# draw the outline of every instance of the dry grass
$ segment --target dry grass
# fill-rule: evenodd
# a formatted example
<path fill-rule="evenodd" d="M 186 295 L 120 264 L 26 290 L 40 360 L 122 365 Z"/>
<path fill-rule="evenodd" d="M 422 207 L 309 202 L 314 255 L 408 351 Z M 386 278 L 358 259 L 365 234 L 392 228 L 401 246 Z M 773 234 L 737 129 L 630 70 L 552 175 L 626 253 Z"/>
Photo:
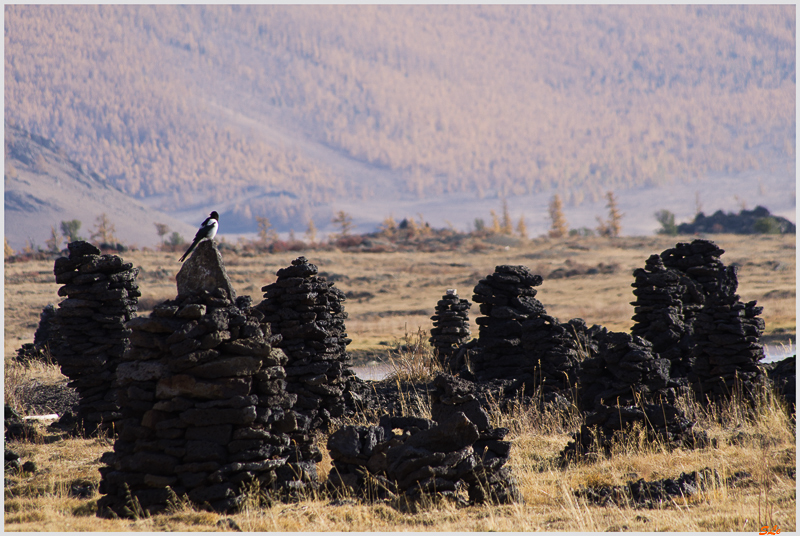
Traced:
<path fill-rule="evenodd" d="M 765 524 L 776 525 L 784 532 L 796 530 L 795 425 L 772 396 L 764 392 L 754 412 L 738 401 L 714 408 L 685 399 L 683 407 L 697 418 L 698 426 L 718 441 L 713 449 L 665 451 L 631 436 L 617 446 L 614 457 L 560 468 L 555 460 L 581 422 L 577 412 L 538 411 L 517 402 L 509 413 L 491 412 L 493 425 L 508 427 L 513 444 L 510 465 L 525 500 L 524 505 L 459 507 L 435 503 L 413 514 L 384 503 L 362 504 L 350 499 L 335 504 L 316 496 L 295 504 L 261 505 L 256 490 L 244 511 L 228 517 L 202 511 L 178 502 L 170 513 L 134 520 L 107 520 L 94 517 L 98 493 L 83 500 L 70 495 L 71 485 L 99 484 L 100 455 L 112 447 L 106 439 L 56 439 L 54 433 L 43 428 L 38 442 L 12 442 L 10 447 L 39 467 L 35 474 L 6 475 L 4 529 L 14 531 L 230 531 L 229 519 L 246 531 L 606 531 L 757 531 Z M 532 241 L 513 249 L 489 247 L 478 252 L 348 254 L 340 252 L 303 253 L 325 273 L 342 275 L 335 285 L 345 291 L 372 293 L 372 298 L 346 301 L 351 348 L 380 351 L 390 357 L 393 347 L 397 379 L 412 378 L 431 373 L 427 332 L 436 302 L 447 288 L 458 288 L 461 297 L 471 298 L 471 288 L 499 264 L 524 264 L 546 277 L 538 295 L 550 314 L 564 320 L 577 316 L 619 331 L 630 329 L 632 269 L 643 266 L 647 256 L 692 238 L 647 237 L 617 239 L 585 239 L 566 242 Z M 727 252 L 722 261 L 739 263 L 740 296 L 745 302 L 756 298 L 763 307 L 769 335 L 782 343 L 795 339 L 795 237 L 748 238 L 721 236 L 712 238 Z M 56 367 L 12 365 L 8 360 L 22 343 L 31 342 L 42 307 L 58 300 L 50 260 L 5 265 L 5 400 L 21 408 L 17 387 L 34 378 L 45 383 L 64 381 Z M 624 507 L 599 507 L 574 496 L 573 490 L 591 484 L 621 485 L 629 480 L 670 478 L 706 467 L 717 470 L 722 477 L 746 470 L 752 475 L 735 485 L 722 485 L 653 510 Z M 260 287 L 275 280 L 275 272 L 300 254 L 238 256 L 225 251 L 227 270 L 238 292 L 260 300 Z M 147 308 L 176 294 L 174 278 L 179 266 L 171 254 L 135 251 L 123 257 L 144 269 L 139 280 Z M 565 258 L 588 265 L 618 263 L 617 273 L 548 280 L 546 274 L 564 264 Z M 406 414 L 429 415 L 426 394 L 404 389 Z M 317 439 L 326 457 L 318 466 L 323 476 L 330 468 L 322 435 Z M 477 306 L 471 312 L 473 334 L 477 335 Z M 361 415 L 356 422 L 367 423 L 371 416 Z"/>
<path fill-rule="evenodd" d="M 754 531 L 765 524 L 778 525 L 783 532 L 796 530 L 796 484 L 792 472 L 796 465 L 794 422 L 787 416 L 778 399 L 764 392 L 754 410 L 737 401 L 713 409 L 687 399 L 683 404 L 698 416 L 698 425 L 717 440 L 716 448 L 668 451 L 640 443 L 637 437 L 628 437 L 618 445 L 612 457 L 560 468 L 556 457 L 580 422 L 572 413 L 541 415 L 535 409 L 519 406 L 510 413 L 491 412 L 494 425 L 508 425 L 513 446 L 510 465 L 524 499 L 522 505 L 457 507 L 446 503 L 431 503 L 413 514 L 388 503 L 365 504 L 347 496 L 334 503 L 318 494 L 294 504 L 271 503 L 256 489 L 251 489 L 243 511 L 229 516 L 201 511 L 180 500 L 168 513 L 135 520 L 106 520 L 93 517 L 98 494 L 82 500 L 69 495 L 72 484 L 99 483 L 99 456 L 111 446 L 106 439 L 16 442 L 12 446 L 26 459 L 34 460 L 40 469 L 38 473 L 8 476 L 5 483 L 5 529 L 12 531 L 44 530 L 139 531 L 218 531 L 228 526 L 228 518 L 244 531 L 395 531 L 399 530 L 454 531 L 593 531 L 620 530 L 651 531 Z M 573 491 L 584 486 L 621 485 L 630 480 L 670 478 L 707 467 L 726 478 L 741 470 L 751 475 L 733 484 L 721 483 L 694 495 L 678 498 L 655 509 L 638 509 L 631 506 L 597 506 L 575 496 Z M 425 407 L 418 394 L 407 393 L 407 405 Z M 324 475 L 331 468 L 328 456 L 318 466 Z M 324 447 L 323 435 L 317 439 Z"/>

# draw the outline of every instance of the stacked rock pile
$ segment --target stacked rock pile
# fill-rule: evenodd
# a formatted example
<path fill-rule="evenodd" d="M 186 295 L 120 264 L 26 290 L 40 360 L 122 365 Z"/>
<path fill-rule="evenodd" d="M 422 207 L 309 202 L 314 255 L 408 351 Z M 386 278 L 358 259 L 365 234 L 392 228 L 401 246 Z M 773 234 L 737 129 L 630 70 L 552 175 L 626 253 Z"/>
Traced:
<path fill-rule="evenodd" d="M 263 314 L 263 321 L 271 324 L 273 333 L 282 335 L 282 340 L 276 344 L 289 356 L 286 368 L 287 391 L 298 396 L 295 410 L 298 416 L 298 429 L 305 433 L 326 428 L 332 419 L 353 412 L 355 402 L 348 384 L 356 381 L 345 346 L 351 342 L 346 333 L 344 321 L 347 317 L 343 303 L 345 299 L 344 293 L 318 274 L 317 266 L 309 263 L 305 257 L 298 257 L 289 267 L 278 270 L 276 282 L 263 287 L 264 300 L 254 308 Z"/>
<path fill-rule="evenodd" d="M 759 317 L 764 308 L 756 306 L 756 301 L 741 303 L 735 293 L 737 286 L 736 271 L 730 266 L 723 274 L 719 292 L 712 294 L 703 309 L 697 316 L 695 327 L 696 345 L 694 351 L 694 364 L 688 378 L 697 396 L 703 399 L 709 398 L 715 400 L 729 397 L 740 388 L 750 391 L 764 377 L 757 365 L 764 356 L 764 350 L 759 341 L 765 327 L 765 321 Z"/>
<path fill-rule="evenodd" d="M 775 389 L 784 399 L 790 412 L 796 412 L 796 356 L 791 356 L 778 362 L 769 363 L 762 365 L 766 372 Z"/>
<path fill-rule="evenodd" d="M 546 397 L 575 386 L 579 364 L 579 354 L 574 335 L 555 318 L 547 315 L 542 303 L 535 298 L 536 291 L 533 287 L 541 285 L 542 277 L 531 273 L 525 266 L 502 265 L 475 286 L 473 300 L 480 304 L 480 313 L 486 316 L 478 317 L 479 333 L 477 347 L 471 354 L 474 375 L 477 380 L 506 379 L 516 379 L 525 384 L 525 392 L 529 393 L 540 387 Z"/>
<path fill-rule="evenodd" d="M 260 314 L 251 311 L 249 297 L 232 298 L 233 293 L 223 269 L 219 253 L 210 241 L 202 242 L 178 275 L 179 296 L 156 306 L 150 316 L 129 320 L 131 346 L 117 368 L 115 384 L 122 409 L 114 451 L 102 457 L 99 511 L 105 515 L 131 516 L 140 511 L 153 513 L 164 510 L 172 499 L 185 495 L 196 504 L 222 513 L 236 509 L 243 499 L 243 486 L 257 481 L 261 489 L 289 495 L 317 485 L 316 464 L 322 457 L 309 438 L 297 433 L 298 416 L 291 410 L 297 397 L 286 392 L 285 369 L 286 355 L 271 345 L 276 341 Z M 191 289 L 191 274 L 206 274 L 194 278 L 199 288 Z M 203 287 L 218 284 L 217 288 Z"/>
<path fill-rule="evenodd" d="M 47 362 L 50 360 L 49 345 L 49 340 L 54 334 L 55 330 L 51 323 L 56 314 L 56 309 L 54 304 L 49 304 L 43 308 L 40 316 L 40 320 L 36 331 L 34 335 L 34 343 L 24 343 L 18 350 L 15 359 L 18 362 L 24 364 L 35 362 Z"/>
<path fill-rule="evenodd" d="M 115 255 L 101 255 L 99 249 L 87 242 L 78 241 L 68 244 L 69 257 L 57 258 L 54 267 L 56 282 L 63 285 L 57 294 L 68 297 L 60 302 L 53 323 L 58 335 L 50 342 L 50 348 L 64 375 L 71 379 L 69 385 L 79 392 L 78 420 L 83 431 L 88 434 L 111 428 L 121 416 L 112 387 L 115 369 L 128 345 L 129 330 L 124 324 L 136 315 L 139 291 L 135 280 L 139 270 Z"/>
<path fill-rule="evenodd" d="M 508 503 L 521 500 L 515 482 L 506 465 L 510 450 L 510 443 L 502 440 L 509 430 L 490 427 L 488 416 L 475 398 L 470 383 L 447 375 L 441 375 L 435 379 L 432 411 L 435 421 L 422 418 L 382 416 L 378 426 L 348 426 L 341 428 L 329 437 L 328 446 L 334 463 L 327 483 L 332 491 L 347 489 L 366 499 L 395 498 L 400 496 L 411 504 L 424 497 L 448 497 L 465 504 L 459 493 L 466 490 L 471 503 L 493 502 Z"/>
<path fill-rule="evenodd" d="M 651 404 L 644 403 L 634 406 L 623 406 L 615 407 L 602 405 L 586 415 L 584 424 L 560 454 L 562 461 L 566 462 L 575 460 L 587 455 L 599 448 L 599 455 L 610 455 L 614 442 L 638 428 L 639 433 L 644 434 L 647 443 L 657 442 L 669 449 L 680 448 L 697 448 L 707 446 L 709 442 L 705 432 L 694 429 L 695 423 L 689 420 L 681 410 L 670 404 Z"/>
<path fill-rule="evenodd" d="M 603 405 L 622 406 L 635 405 L 641 401 L 656 403 L 674 403 L 679 385 L 670 379 L 670 362 L 654 353 L 650 342 L 640 337 L 626 333 L 612 332 L 600 326 L 595 325 L 585 331 L 584 343 L 589 357 L 581 363 L 579 390 L 579 407 L 584 411 L 591 411 Z"/>
<path fill-rule="evenodd" d="M 654 352 L 671 362 L 671 375 L 686 378 L 691 368 L 695 318 L 705 302 L 705 295 L 700 284 L 682 271 L 666 268 L 660 255 L 652 255 L 647 259 L 645 268 L 636 269 L 633 274 L 635 278 L 633 294 L 637 297 L 636 301 L 630 303 L 635 307 L 633 319 L 635 323 L 631 330 L 633 335 L 642 337 L 652 343 Z"/>
<path fill-rule="evenodd" d="M 728 396 L 735 391 L 738 380 L 746 387 L 758 381 L 760 375 L 757 365 L 764 355 L 759 339 L 764 328 L 764 320 L 758 317 L 763 310 L 755 302 L 741 303 L 736 292 L 738 285 L 735 267 L 725 267 L 719 257 L 725 252 L 709 240 L 696 240 L 691 243 L 682 243 L 648 259 L 645 269 L 635 270 L 634 294 L 636 295 L 633 333 L 651 341 L 655 351 L 671 361 L 671 377 L 676 378 L 687 377 L 698 397 L 715 399 Z"/>
<path fill-rule="evenodd" d="M 459 299 L 456 289 L 447 289 L 446 293 L 437 303 L 434 314 L 431 318 L 434 326 L 431 330 L 430 342 L 441 364 L 453 370 L 460 368 L 453 362 L 453 357 L 460 346 L 468 342 L 471 335 L 468 312 L 471 304 L 467 299 Z"/>

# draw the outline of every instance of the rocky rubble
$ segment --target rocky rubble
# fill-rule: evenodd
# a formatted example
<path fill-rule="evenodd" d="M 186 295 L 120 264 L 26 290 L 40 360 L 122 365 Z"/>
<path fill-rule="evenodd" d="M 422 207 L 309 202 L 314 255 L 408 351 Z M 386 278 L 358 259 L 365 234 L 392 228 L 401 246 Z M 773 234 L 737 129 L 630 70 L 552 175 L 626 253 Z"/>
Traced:
<path fill-rule="evenodd" d="M 377 426 L 345 426 L 330 435 L 327 446 L 334 462 L 327 484 L 331 492 L 349 490 L 365 498 L 401 498 L 408 503 L 414 503 L 425 497 L 448 497 L 462 504 L 461 492 L 465 492 L 472 503 L 496 502 L 507 503 L 521 501 L 515 481 L 505 464 L 508 460 L 511 444 L 503 439 L 509 430 L 490 426 L 488 416 L 474 395 L 472 383 L 441 373 L 434 381 L 435 390 L 432 396 L 432 419 L 384 415 Z"/>
<path fill-rule="evenodd" d="M 116 371 L 115 385 L 122 411 L 113 452 L 102 457 L 99 511 L 103 515 L 133 516 L 140 511 L 153 513 L 164 510 L 176 498 L 185 495 L 194 503 L 219 512 L 235 511 L 243 499 L 243 486 L 257 481 L 261 490 L 272 490 L 287 497 L 317 484 L 316 463 L 322 456 L 298 425 L 303 418 L 292 410 L 298 396 L 286 392 L 286 354 L 273 346 L 280 336 L 272 336 L 263 316 L 251 310 L 249 297 L 233 298 L 219 253 L 210 241 L 202 242 L 180 271 L 178 296 L 155 307 L 150 316 L 135 318 L 127 323 L 131 343 Z M 188 277 L 191 273 L 204 273 L 202 278 Z"/>
<path fill-rule="evenodd" d="M 662 507 L 666 504 L 672 504 L 673 499 L 686 499 L 693 495 L 716 488 L 734 485 L 738 482 L 749 477 L 749 473 L 743 471 L 737 472 L 724 480 L 716 471 L 709 468 L 705 468 L 700 470 L 687 473 L 682 472 L 677 478 L 671 478 L 649 481 L 642 479 L 627 482 L 625 486 L 597 486 L 582 488 L 574 491 L 575 496 L 585 498 L 588 502 L 604 506 L 612 504 L 622 508 L 628 507 L 653 509 Z"/>
<path fill-rule="evenodd" d="M 595 451 L 606 456 L 611 454 L 613 442 L 621 440 L 628 434 L 638 432 L 644 434 L 647 443 L 659 443 L 669 449 L 681 447 L 691 449 L 707 446 L 709 441 L 705 433 L 695 429 L 695 423 L 687 418 L 681 410 L 670 404 L 656 404 L 642 403 L 634 406 L 610 406 L 602 405 L 586 414 L 584 423 L 561 453 L 560 458 L 565 462 L 575 460 Z"/>
<path fill-rule="evenodd" d="M 139 291 L 135 280 L 139 270 L 115 255 L 101 255 L 100 250 L 86 242 L 78 241 L 68 244 L 69 257 L 57 258 L 54 267 L 56 282 L 63 285 L 58 291 L 58 296 L 67 296 L 60 302 L 52 324 L 57 332 L 50 342 L 50 348 L 64 375 L 71 379 L 69 386 L 75 388 L 80 396 L 77 416 L 80 428 L 89 435 L 101 430 L 110 430 L 121 416 L 120 409 L 111 388 L 115 369 L 127 347 L 130 331 L 124 324 L 136 315 Z"/>
<path fill-rule="evenodd" d="M 475 286 L 473 300 L 480 304 L 480 312 L 484 315 L 476 320 L 479 327 L 479 336 L 475 350 L 470 355 L 474 375 L 477 380 L 504 379 L 514 379 L 525 385 L 525 392 L 529 393 L 540 387 L 546 398 L 571 388 L 576 384 L 580 357 L 574 336 L 566 326 L 547 314 L 542 303 L 535 298 L 537 292 L 533 287 L 541 285 L 542 277 L 534 274 L 524 266 L 502 265 Z"/>
<path fill-rule="evenodd" d="M 468 312 L 471 304 L 467 299 L 459 299 L 456 289 L 448 289 L 445 294 L 437 303 L 434 314 L 431 318 L 434 327 L 430 330 L 431 336 L 429 340 L 441 364 L 446 367 L 455 370 L 461 367 L 452 361 L 459 346 L 468 343 L 471 335 Z"/>
<path fill-rule="evenodd" d="M 263 287 L 264 300 L 254 308 L 272 328 L 273 333 L 282 335 L 282 339 L 276 345 L 287 354 L 286 375 L 287 390 L 298 398 L 295 407 L 298 418 L 298 429 L 307 434 L 315 430 L 326 430 L 331 420 L 354 411 L 361 399 L 350 386 L 358 382 L 352 370 L 345 346 L 352 341 L 347 336 L 344 320 L 348 317 L 343 305 L 345 294 L 318 274 L 318 267 L 299 256 L 289 267 L 278 270 L 276 282 Z"/>

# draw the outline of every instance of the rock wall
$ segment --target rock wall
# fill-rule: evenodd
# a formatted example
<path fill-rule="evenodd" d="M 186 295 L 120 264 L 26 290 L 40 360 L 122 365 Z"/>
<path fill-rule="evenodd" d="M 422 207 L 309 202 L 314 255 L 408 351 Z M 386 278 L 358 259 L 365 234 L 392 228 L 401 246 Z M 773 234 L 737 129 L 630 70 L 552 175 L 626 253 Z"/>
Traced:
<path fill-rule="evenodd" d="M 248 296 L 232 300 L 225 284 L 212 291 L 183 286 L 180 296 L 156 306 L 150 316 L 129 320 L 131 346 L 117 368 L 115 385 L 123 412 L 113 452 L 104 454 L 98 506 L 101 515 L 134 516 L 139 510 L 152 513 L 164 510 L 171 500 L 184 495 L 198 505 L 220 512 L 233 511 L 242 503 L 246 484 L 257 482 L 261 489 L 288 496 L 317 485 L 316 462 L 321 460 L 321 454 L 297 426 L 302 417 L 293 411 L 297 396 L 286 392 L 286 354 L 272 346 L 279 338 L 272 335 L 261 314 L 251 310 Z M 204 263 L 203 269 L 214 273 L 205 283 L 228 279 L 214 262 L 216 249 L 210 241 L 200 245 L 208 255 L 193 255 L 186 263 Z"/>
<path fill-rule="evenodd" d="M 318 274 L 318 267 L 299 256 L 289 267 L 278 270 L 276 282 L 263 287 L 264 300 L 254 308 L 263 315 L 263 321 L 271 324 L 273 333 L 282 335 L 282 340 L 276 344 L 288 355 L 286 370 L 287 391 L 297 396 L 296 411 L 298 415 L 298 428 L 307 434 L 317 430 L 326 431 L 332 420 L 354 411 L 358 402 L 349 386 L 356 381 L 345 347 L 352 341 L 347 337 L 344 321 L 347 317 L 343 303 L 345 299 L 344 293 Z"/>
<path fill-rule="evenodd" d="M 124 324 L 136 315 L 139 291 L 135 280 L 139 270 L 115 255 L 101 255 L 99 249 L 86 242 L 78 241 L 68 244 L 69 256 L 58 258 L 53 266 L 56 282 L 63 285 L 58 291 L 58 296 L 67 296 L 59 304 L 53 323 L 56 333 L 49 346 L 64 375 L 70 378 L 69 386 L 75 388 L 80 396 L 77 416 L 80 429 L 89 435 L 104 430 L 111 430 L 121 415 L 112 387 L 115 369 L 127 347 L 130 331 Z"/>

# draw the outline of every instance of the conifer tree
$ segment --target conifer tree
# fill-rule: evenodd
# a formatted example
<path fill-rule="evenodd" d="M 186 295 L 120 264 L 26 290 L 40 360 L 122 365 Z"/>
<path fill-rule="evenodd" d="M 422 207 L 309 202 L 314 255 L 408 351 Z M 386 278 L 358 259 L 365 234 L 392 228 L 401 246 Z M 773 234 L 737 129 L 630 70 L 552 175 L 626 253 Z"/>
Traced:
<path fill-rule="evenodd" d="M 309 243 L 316 243 L 317 229 L 314 223 L 313 219 L 309 218 L 308 225 L 305 235 Z"/>
<path fill-rule="evenodd" d="M 256 220 L 258 224 L 258 234 L 260 241 L 263 245 L 268 245 L 278 240 L 278 235 L 267 217 L 262 217 L 256 216 Z"/>
<path fill-rule="evenodd" d="M 550 203 L 549 208 L 549 213 L 551 221 L 551 227 L 548 233 L 551 238 L 562 238 L 566 236 L 568 232 L 568 225 L 563 212 L 563 205 L 559 195 L 555 194 Z"/>
<path fill-rule="evenodd" d="M 353 228 L 352 218 L 349 214 L 344 211 L 339 211 L 336 215 L 332 220 L 332 223 L 339 225 L 340 229 L 339 238 L 343 238 L 349 235 Z"/>
<path fill-rule="evenodd" d="M 498 216 L 494 210 L 490 210 L 490 214 L 492 218 L 492 225 L 490 231 L 493 234 L 500 234 L 502 228 L 499 221 Z"/>
<path fill-rule="evenodd" d="M 101 244 L 114 244 L 118 241 L 115 235 L 115 226 L 110 221 L 105 213 L 103 213 L 97 217 L 97 223 L 94 232 L 90 234 L 92 240 Z"/>
<path fill-rule="evenodd" d="M 509 211 L 507 200 L 504 199 L 502 205 L 502 216 L 501 233 L 508 235 L 513 235 L 513 227 Z"/>
<path fill-rule="evenodd" d="M 524 239 L 528 239 L 526 224 L 525 226 L 524 216 L 520 216 L 520 218 L 517 225 L 517 231 L 520 237 Z"/>
<path fill-rule="evenodd" d="M 59 252 L 61 249 L 61 244 L 62 238 L 56 230 L 55 226 L 51 226 L 51 237 L 45 243 L 48 247 L 48 251 L 55 253 Z"/>

